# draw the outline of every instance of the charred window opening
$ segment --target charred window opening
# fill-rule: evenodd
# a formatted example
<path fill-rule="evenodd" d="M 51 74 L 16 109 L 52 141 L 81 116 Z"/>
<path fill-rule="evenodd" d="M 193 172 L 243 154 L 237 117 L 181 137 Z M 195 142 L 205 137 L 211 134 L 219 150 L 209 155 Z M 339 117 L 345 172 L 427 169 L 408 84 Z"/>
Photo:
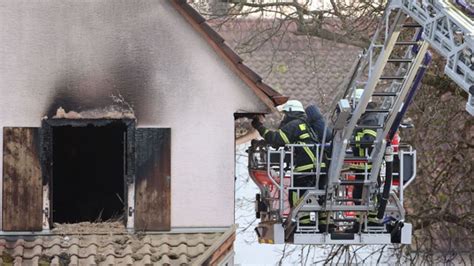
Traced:
<path fill-rule="evenodd" d="M 88 123 L 79 125 L 72 123 L 52 127 L 52 181 L 52 209 L 53 223 L 73 223 L 85 221 L 103 221 L 123 218 L 126 205 L 125 180 L 126 150 L 126 139 L 127 125 L 119 121 L 109 122 Z"/>

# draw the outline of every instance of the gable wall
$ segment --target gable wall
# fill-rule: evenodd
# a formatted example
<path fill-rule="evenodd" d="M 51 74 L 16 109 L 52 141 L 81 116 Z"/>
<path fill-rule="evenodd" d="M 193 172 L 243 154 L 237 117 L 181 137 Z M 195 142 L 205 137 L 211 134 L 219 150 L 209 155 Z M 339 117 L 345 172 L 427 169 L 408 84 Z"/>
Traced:
<path fill-rule="evenodd" d="M 234 128 L 233 113 L 237 111 L 260 112 L 268 111 L 250 89 L 228 69 L 226 65 L 207 44 L 175 10 L 168 1 L 66 1 L 18 2 L 13 0 L 1 2 L 0 10 L 0 92 L 2 96 L 0 108 L 0 126 L 39 127 L 43 116 L 53 114 L 60 105 L 67 110 L 81 111 L 106 107 L 112 104 L 111 95 L 121 95 L 132 105 L 140 127 L 170 127 L 172 134 L 171 227 L 188 227 L 227 226 L 233 223 L 234 203 Z"/>

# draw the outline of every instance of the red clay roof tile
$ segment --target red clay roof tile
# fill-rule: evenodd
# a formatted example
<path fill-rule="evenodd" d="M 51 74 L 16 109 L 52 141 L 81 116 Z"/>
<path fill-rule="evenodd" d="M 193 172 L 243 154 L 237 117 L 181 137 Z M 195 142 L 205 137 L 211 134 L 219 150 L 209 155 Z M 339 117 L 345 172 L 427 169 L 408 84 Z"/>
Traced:
<path fill-rule="evenodd" d="M 31 265 L 45 264 L 58 265 L 125 265 L 148 265 L 152 264 L 161 265 L 165 264 L 176 265 L 188 265 L 207 260 L 214 250 L 218 249 L 226 239 L 231 238 L 235 231 L 234 226 L 225 232 L 193 233 L 170 233 L 137 235 L 129 234 L 125 231 L 120 234 L 105 233 L 101 234 L 93 234 L 82 231 L 76 233 L 28 236 L 0 236 L 0 264 Z M 85 224 L 81 229 L 88 228 Z M 103 230 L 107 230 L 105 223 Z"/>
<path fill-rule="evenodd" d="M 324 111 L 329 111 L 329 107 L 336 97 L 343 81 L 361 50 L 360 48 L 314 37 L 308 38 L 307 36 L 295 34 L 296 26 L 292 24 L 284 25 L 287 31 L 283 34 L 265 35 L 266 29 L 274 27 L 274 20 L 236 19 L 225 23 L 221 20 L 215 20 L 208 23 L 216 28 L 221 35 L 226 39 L 227 45 L 239 51 L 244 51 L 240 55 L 246 64 L 263 77 L 264 83 L 257 86 L 268 95 L 272 95 L 270 91 L 275 91 L 291 98 L 300 100 L 306 106 L 310 104 L 316 104 Z M 270 39 L 262 45 L 261 39 L 255 44 L 249 44 L 249 40 L 257 36 Z M 273 96 L 272 101 L 278 101 Z M 271 86 L 269 91 L 266 84 Z"/>

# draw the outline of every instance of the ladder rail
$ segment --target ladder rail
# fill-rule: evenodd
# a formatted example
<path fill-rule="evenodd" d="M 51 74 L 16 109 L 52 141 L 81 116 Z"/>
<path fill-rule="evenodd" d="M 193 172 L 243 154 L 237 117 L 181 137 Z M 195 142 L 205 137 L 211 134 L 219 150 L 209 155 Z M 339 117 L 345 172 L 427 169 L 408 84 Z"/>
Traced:
<path fill-rule="evenodd" d="M 372 168 L 370 177 L 372 181 L 376 181 L 380 168 L 385 150 L 385 147 L 387 143 L 385 140 L 400 109 L 405 101 L 406 96 L 415 78 L 422 63 L 426 53 L 429 46 L 429 42 L 423 42 L 420 46 L 414 62 L 412 64 L 405 79 L 401 89 L 400 94 L 396 101 L 392 107 L 392 112 L 389 113 L 386 119 L 384 128 L 382 132 L 378 132 L 375 143 L 376 143 L 371 156 L 373 160 Z"/>
<path fill-rule="evenodd" d="M 392 10 L 387 6 L 382 18 L 379 23 L 374 34 L 371 39 L 371 42 L 368 48 L 364 52 L 360 54 L 357 60 L 353 65 L 350 72 L 351 73 L 350 78 L 345 80 L 344 84 L 347 84 L 343 93 L 339 98 L 346 98 L 351 95 L 353 95 L 354 83 L 357 82 L 357 78 L 364 75 L 363 71 L 368 68 L 369 73 L 370 75 L 373 64 L 373 56 L 374 56 L 372 51 L 378 48 L 383 48 L 385 45 L 378 44 L 377 41 L 380 37 L 382 30 L 387 37 L 388 35 L 388 20 L 390 16 Z M 337 105 L 337 101 L 330 105 L 334 111 Z"/>
<path fill-rule="evenodd" d="M 418 52 L 416 51 L 421 43 L 420 39 L 421 39 L 422 30 L 418 29 L 415 35 L 412 39 L 412 42 L 417 43 L 416 45 L 407 48 L 405 54 L 404 53 L 404 58 L 409 58 L 412 54 Z M 398 81 L 394 81 L 390 86 L 390 88 L 386 91 L 390 92 L 394 92 L 398 91 L 403 84 L 399 83 Z M 393 105 L 394 98 L 387 98 L 389 97 L 385 98 L 381 106 L 383 108 L 388 108 Z M 402 73 L 405 69 L 406 64 L 400 64 L 400 65 L 397 70 L 395 75 L 398 76 L 402 75 Z M 413 64 L 413 61 L 410 63 L 409 64 Z"/>
<path fill-rule="evenodd" d="M 402 122 L 403 117 L 406 113 L 410 104 L 413 100 L 416 92 L 421 86 L 421 82 L 432 59 L 432 54 L 428 51 L 425 55 L 422 64 L 419 69 L 414 81 L 403 105 L 400 111 L 398 112 L 394 122 L 386 138 L 392 140 L 394 136 L 399 128 Z"/>
<path fill-rule="evenodd" d="M 464 50 L 469 49 L 474 53 L 474 23 L 448 1 L 442 0 L 432 1 L 428 1 L 421 3 L 417 1 L 403 0 L 392 1 L 391 5 L 401 7 L 404 11 L 424 28 L 424 39 L 444 57 L 447 61 L 445 68 L 445 73 L 464 90 L 468 92 L 470 86 L 474 85 L 474 72 L 462 59 Z M 458 68 L 464 69 L 464 73 L 459 73 Z M 461 34 L 453 34 L 456 30 Z"/>
<path fill-rule="evenodd" d="M 331 165 L 329 169 L 329 178 L 328 182 L 329 190 L 332 191 L 332 186 L 338 182 L 343 163 L 348 141 L 352 136 L 358 120 L 365 111 L 366 107 L 370 100 L 371 96 L 374 91 L 379 80 L 382 75 L 384 67 L 385 66 L 398 38 L 403 24 L 407 17 L 408 16 L 399 9 L 396 15 L 393 28 L 384 42 L 384 46 L 381 51 L 374 67 L 374 71 L 370 75 L 359 103 L 356 108 L 348 124 L 345 129 L 337 133 L 336 136 L 335 147 L 333 147 L 333 152 Z"/>

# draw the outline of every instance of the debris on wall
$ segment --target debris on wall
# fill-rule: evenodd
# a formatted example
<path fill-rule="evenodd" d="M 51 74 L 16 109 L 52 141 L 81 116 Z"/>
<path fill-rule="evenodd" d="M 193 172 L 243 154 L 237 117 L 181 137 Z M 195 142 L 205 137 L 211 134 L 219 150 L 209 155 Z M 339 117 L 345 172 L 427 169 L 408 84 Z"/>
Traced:
<path fill-rule="evenodd" d="M 135 115 L 133 111 L 129 109 L 125 109 L 120 106 L 116 105 L 111 105 L 106 107 L 78 112 L 74 111 L 66 111 L 64 108 L 60 107 L 56 110 L 56 114 L 51 118 L 56 119 L 135 119 Z"/>
<path fill-rule="evenodd" d="M 55 113 L 52 119 L 136 119 L 134 110 L 133 105 L 128 102 L 119 92 L 116 96 L 115 94 L 110 95 L 112 103 L 104 107 L 100 108 L 89 108 L 85 110 L 77 111 L 71 110 L 67 111 L 61 106 L 57 108 Z"/>

